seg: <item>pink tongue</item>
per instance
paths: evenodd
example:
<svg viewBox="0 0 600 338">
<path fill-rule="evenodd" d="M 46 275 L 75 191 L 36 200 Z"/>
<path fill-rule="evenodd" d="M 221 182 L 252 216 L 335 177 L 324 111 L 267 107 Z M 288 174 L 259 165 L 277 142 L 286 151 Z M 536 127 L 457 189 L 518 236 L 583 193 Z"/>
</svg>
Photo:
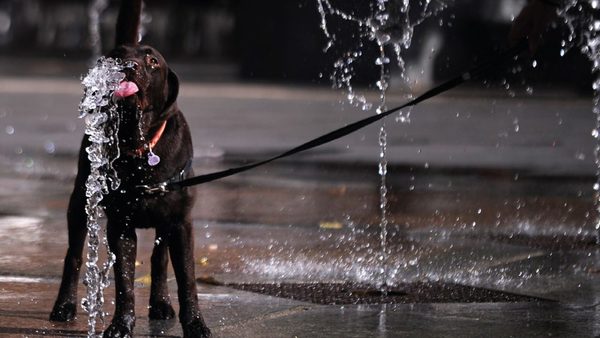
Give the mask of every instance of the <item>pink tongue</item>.
<svg viewBox="0 0 600 338">
<path fill-rule="evenodd" d="M 124 81 L 120 83 L 119 87 L 114 93 L 114 95 L 118 98 L 124 98 L 132 95 L 138 92 L 139 90 L 137 86 L 134 82 Z"/>
</svg>

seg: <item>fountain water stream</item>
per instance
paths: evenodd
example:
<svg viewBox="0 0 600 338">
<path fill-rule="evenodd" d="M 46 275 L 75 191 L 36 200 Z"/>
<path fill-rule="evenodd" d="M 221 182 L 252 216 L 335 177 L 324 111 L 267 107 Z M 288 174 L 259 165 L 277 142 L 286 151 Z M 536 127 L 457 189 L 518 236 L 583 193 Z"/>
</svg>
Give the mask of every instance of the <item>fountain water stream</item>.
<svg viewBox="0 0 600 338">
<path fill-rule="evenodd" d="M 357 40 L 354 48 L 344 51 L 334 64 L 334 70 L 331 77 L 335 88 L 344 89 L 349 103 L 366 111 L 372 109 L 373 103 L 369 102 L 366 95 L 357 93 L 353 87 L 354 65 L 358 60 L 364 57 L 366 48 L 371 45 L 375 45 L 377 49 L 376 59 L 372 61 L 379 70 L 379 76 L 375 84 L 380 97 L 375 110 L 378 115 L 386 110 L 386 94 L 388 90 L 391 68 L 390 55 L 394 55 L 402 80 L 408 84 L 409 80 L 407 75 L 403 54 L 411 45 L 415 27 L 431 17 L 436 15 L 446 7 L 445 2 L 428 0 L 420 1 L 398 0 L 376 0 L 371 3 L 371 12 L 367 15 L 362 17 L 354 13 L 341 10 L 334 6 L 330 0 L 317 0 L 317 7 L 321 17 L 321 27 L 328 41 L 324 49 L 325 52 L 330 51 L 336 44 L 336 38 L 328 24 L 328 18 L 333 17 L 354 24 Z M 387 212 L 388 199 L 387 172 L 387 133 L 383 122 L 379 131 L 378 141 L 380 148 L 379 164 L 380 186 L 380 219 L 379 223 L 380 233 L 380 251 L 377 257 L 379 272 L 377 283 L 385 292 L 385 286 L 394 279 L 389 268 L 388 260 L 389 252 L 388 248 L 389 222 Z M 399 112 L 397 120 L 401 122 L 409 122 L 410 110 Z M 408 94 L 407 99 L 413 96 Z"/>
<path fill-rule="evenodd" d="M 561 46 L 560 55 L 563 56 L 569 48 L 576 47 L 580 48 L 581 52 L 592 62 L 592 71 L 596 76 L 592 86 L 594 91 L 593 104 L 593 111 L 595 118 L 595 123 L 591 133 L 596 141 L 594 152 L 596 168 L 596 182 L 594 186 L 595 195 L 594 200 L 597 215 L 596 218 L 596 230 L 600 230 L 600 1 L 596 0 L 570 0 L 566 2 L 565 7 L 561 8 L 558 13 L 568 28 L 569 32 L 568 37 L 561 42 Z M 600 232 L 597 232 L 597 242 L 600 243 Z"/>
<path fill-rule="evenodd" d="M 125 78 L 120 61 L 104 57 L 99 59 L 97 65 L 83 78 L 82 83 L 85 89 L 85 93 L 79 108 L 81 115 L 85 120 L 86 125 L 85 132 L 91 144 L 86 149 L 90 166 L 90 173 L 86 181 L 88 245 L 88 249 L 84 284 L 87 288 L 87 296 L 82 301 L 82 306 L 88 314 L 88 337 L 94 337 L 97 318 L 103 319 L 103 306 L 104 302 L 103 289 L 109 285 L 108 276 L 115 259 L 113 254 L 109 250 L 105 235 L 101 237 L 101 227 L 98 220 L 103 216 L 103 210 L 100 203 L 105 195 L 111 190 L 117 189 L 120 183 L 112 164 L 119 156 L 118 137 L 119 115 L 116 105 L 111 104 L 112 94 L 118 88 L 120 83 Z M 108 259 L 100 268 L 98 261 L 101 242 L 106 248 Z"/>
<path fill-rule="evenodd" d="M 371 61 L 379 68 L 379 78 L 375 84 L 380 96 L 379 102 L 375 105 L 377 114 L 385 108 L 385 102 L 390 76 L 390 61 L 388 54 L 394 53 L 401 77 L 406 82 L 410 81 L 404 73 L 405 65 L 402 54 L 410 46 L 415 26 L 444 9 L 445 4 L 428 1 L 390 1 L 380 0 L 371 2 L 371 14 L 362 17 L 351 11 L 342 10 L 332 4 L 332 0 L 317 0 L 317 5 L 321 18 L 321 27 L 328 41 L 324 51 L 330 53 L 336 52 L 334 47 L 342 45 L 334 33 L 334 28 L 329 19 L 334 18 L 339 22 L 354 24 L 356 31 L 353 35 L 352 48 L 340 47 L 344 51 L 335 63 L 332 77 L 334 88 L 344 89 L 349 103 L 364 110 L 370 110 L 374 106 L 365 95 L 357 93 L 353 85 L 355 75 L 354 68 L 359 59 L 366 58 L 365 46 L 376 45 L 378 53 Z M 561 56 L 565 54 L 568 48 L 577 47 L 592 61 L 592 72 L 600 75 L 600 0 L 569 0 L 559 12 L 570 31 L 569 35 L 562 43 Z M 387 199 L 388 189 L 386 181 L 387 168 L 386 153 L 387 139 L 385 127 L 383 124 L 379 135 L 380 153 L 379 174 L 381 175 L 380 198 L 380 237 L 381 251 L 371 253 L 381 270 L 370 274 L 385 292 L 385 286 L 398 279 L 397 270 L 391 270 L 396 257 L 390 257 L 388 249 L 390 233 L 387 215 Z M 591 135 L 598 141 L 594 150 L 597 169 L 597 180 L 595 185 L 596 227 L 600 231 L 600 77 L 593 82 L 595 125 Z M 409 122 L 409 112 L 399 115 L 398 121 Z M 513 123 L 515 132 L 520 131 L 519 121 L 516 117 Z M 422 10 L 415 20 L 414 14 L 416 6 L 421 6 Z M 531 95 L 533 90 L 528 86 L 526 92 Z M 416 266 L 412 260 L 409 265 Z M 531 65 L 536 68 L 536 61 Z M 498 212 L 497 219 L 502 217 Z"/>
</svg>

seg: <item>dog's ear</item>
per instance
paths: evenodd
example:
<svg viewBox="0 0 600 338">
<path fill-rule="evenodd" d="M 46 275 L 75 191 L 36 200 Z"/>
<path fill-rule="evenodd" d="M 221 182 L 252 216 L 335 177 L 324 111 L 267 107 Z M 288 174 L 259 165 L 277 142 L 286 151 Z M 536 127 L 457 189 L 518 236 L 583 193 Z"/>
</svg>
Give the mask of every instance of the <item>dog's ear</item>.
<svg viewBox="0 0 600 338">
<path fill-rule="evenodd" d="M 133 45 L 137 45 L 139 41 L 140 24 L 142 8 L 142 0 L 122 0 L 117 21 L 115 39 L 115 46 L 126 44 Z"/>
<path fill-rule="evenodd" d="M 168 112 L 175 108 L 176 108 L 176 100 L 178 96 L 179 88 L 179 81 L 178 77 L 175 72 L 173 72 L 169 67 L 167 77 L 167 84 L 164 95 L 165 95 L 166 99 L 165 105 L 163 111 Z"/>
</svg>

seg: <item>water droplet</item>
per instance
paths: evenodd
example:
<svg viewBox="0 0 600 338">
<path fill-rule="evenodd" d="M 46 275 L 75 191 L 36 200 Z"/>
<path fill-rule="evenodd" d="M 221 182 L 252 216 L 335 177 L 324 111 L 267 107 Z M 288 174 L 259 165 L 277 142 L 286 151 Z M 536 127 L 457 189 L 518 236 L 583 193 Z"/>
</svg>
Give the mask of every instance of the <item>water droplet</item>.
<svg viewBox="0 0 600 338">
<path fill-rule="evenodd" d="M 15 132 L 15 128 L 13 126 L 9 125 L 7 127 L 6 125 L 5 132 L 9 135 L 13 135 Z"/>
<path fill-rule="evenodd" d="M 534 90 L 533 89 L 531 86 L 527 86 L 526 89 L 527 96 L 528 95 L 532 95 Z"/>
<path fill-rule="evenodd" d="M 379 57 L 375 60 L 375 64 L 378 65 L 384 65 L 390 63 L 390 59 L 386 57 Z"/>
<path fill-rule="evenodd" d="M 55 144 L 51 141 L 47 141 L 46 143 L 45 141 L 44 147 L 45 151 L 49 154 L 54 154 L 56 149 L 55 146 Z"/>
</svg>

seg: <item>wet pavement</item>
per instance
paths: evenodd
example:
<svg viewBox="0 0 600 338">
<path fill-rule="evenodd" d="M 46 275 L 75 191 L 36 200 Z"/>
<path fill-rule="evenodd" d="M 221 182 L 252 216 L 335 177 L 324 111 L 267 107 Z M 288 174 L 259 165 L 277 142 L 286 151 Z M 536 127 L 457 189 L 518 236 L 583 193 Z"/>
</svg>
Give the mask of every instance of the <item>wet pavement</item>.
<svg viewBox="0 0 600 338">
<path fill-rule="evenodd" d="M 600 252 L 595 244 L 594 172 L 591 100 L 566 93 L 543 92 L 511 98 L 506 93 L 464 89 L 415 107 L 410 125 L 388 120 L 389 192 L 387 257 L 381 258 L 377 129 L 377 125 L 321 148 L 248 173 L 199 187 L 199 198 L 194 211 L 197 273 L 201 306 L 207 322 L 218 337 L 518 337 L 591 337 L 600 335 Z M 0 295 L 0 336 L 86 336 L 86 319 L 82 312 L 74 323 L 57 324 L 46 321 L 58 288 L 67 238 L 64 213 L 75 173 L 75 161 L 83 126 L 75 110 L 82 92 L 77 81 L 68 79 L 0 78 Z M 269 85 L 182 83 L 180 103 L 194 133 L 196 173 L 222 169 L 269 156 L 368 114 L 340 102 L 340 94 L 327 88 L 304 88 Z M 389 284 L 435 280 L 538 297 L 545 301 L 508 303 L 427 303 L 363 305 L 321 305 L 242 291 L 224 285 L 231 283 L 377 283 L 385 277 Z M 176 321 L 150 322 L 147 317 L 149 259 L 154 239 L 152 231 L 142 230 L 139 235 L 136 336 L 180 337 L 182 331 Z M 401 101 L 401 93 L 392 93 L 390 106 Z M 106 312 L 110 312 L 113 290 L 109 288 Z"/>
</svg>

